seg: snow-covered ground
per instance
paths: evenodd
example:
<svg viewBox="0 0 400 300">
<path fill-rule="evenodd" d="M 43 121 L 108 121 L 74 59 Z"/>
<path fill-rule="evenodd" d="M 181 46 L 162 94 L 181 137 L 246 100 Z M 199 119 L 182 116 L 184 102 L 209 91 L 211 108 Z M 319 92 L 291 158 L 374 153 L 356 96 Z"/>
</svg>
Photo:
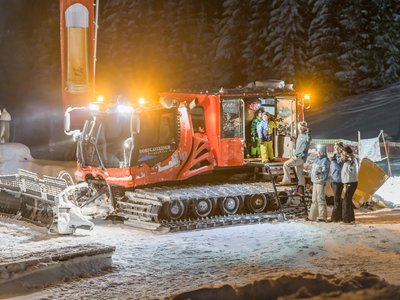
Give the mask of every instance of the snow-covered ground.
<svg viewBox="0 0 400 300">
<path fill-rule="evenodd" d="M 357 225 L 349 225 L 330 223 L 317 223 L 298 221 L 272 223 L 159 235 L 132 229 L 122 224 L 98 223 L 92 232 L 78 230 L 77 234 L 70 236 L 47 235 L 47 229 L 10 219 L 0 217 L 0 259 L 8 259 L 16 256 L 88 243 L 98 243 L 117 247 L 113 257 L 113 267 L 112 272 L 55 284 L 29 295 L 17 297 L 19 299 L 111 299 L 150 299 L 167 297 L 171 295 L 205 286 L 220 284 L 243 285 L 278 273 L 290 274 L 302 272 L 309 272 L 327 274 L 355 274 L 366 271 L 382 277 L 390 283 L 400 285 L 400 215 L 398 210 L 384 210 L 379 212 L 360 212 L 356 215 Z M 17 166 L 41 174 L 57 175 L 59 168 L 69 165 L 50 162 L 42 165 L 29 157 L 27 152 L 21 151 L 20 156 L 0 162 L 0 174 L 10 174 Z"/>
<path fill-rule="evenodd" d="M 400 177 L 389 177 L 385 182 L 375 193 L 373 196 L 374 200 L 376 200 L 384 202 L 387 206 L 400 206 Z"/>
<path fill-rule="evenodd" d="M 366 220 L 356 225 L 325 223 L 294 222 L 252 225 L 160 235 L 134 230 L 123 225 L 98 224 L 92 232 L 80 231 L 75 236 L 48 236 L 44 229 L 7 219 L 0 219 L 0 257 L 7 257 L 26 254 L 32 251 L 40 251 L 92 242 L 117 246 L 113 258 L 113 267 L 112 272 L 89 278 L 83 278 L 53 285 L 41 291 L 16 299 L 128 299 L 148 299 L 161 298 L 200 287 L 221 284 L 243 285 L 279 273 L 307 272 L 346 275 L 367 271 L 382 277 L 391 284 L 400 284 L 400 228 L 399 219 L 391 224 L 369 224 Z"/>
</svg>

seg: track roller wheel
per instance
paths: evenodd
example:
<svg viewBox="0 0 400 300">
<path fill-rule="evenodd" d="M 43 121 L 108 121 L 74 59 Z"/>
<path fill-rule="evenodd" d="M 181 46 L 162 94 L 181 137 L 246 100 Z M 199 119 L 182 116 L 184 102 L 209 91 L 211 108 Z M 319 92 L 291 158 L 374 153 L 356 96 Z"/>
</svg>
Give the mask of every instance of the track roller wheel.
<svg viewBox="0 0 400 300">
<path fill-rule="evenodd" d="M 180 200 L 173 200 L 169 202 L 168 202 L 163 205 L 163 212 L 166 219 L 171 220 L 177 220 L 183 218 L 186 214 L 186 206 L 184 202 Z"/>
<path fill-rule="evenodd" d="M 246 206 L 249 212 L 254 213 L 260 213 L 264 211 L 265 210 L 268 203 L 268 200 L 266 196 L 262 194 L 254 194 L 249 197 L 246 202 Z"/>
<path fill-rule="evenodd" d="M 192 211 L 195 216 L 199 218 L 206 217 L 210 216 L 214 210 L 215 206 L 214 200 L 207 198 L 203 199 L 201 199 L 193 200 L 192 205 Z"/>
<path fill-rule="evenodd" d="M 242 205 L 242 200 L 240 197 L 234 196 L 230 196 L 223 198 L 219 199 L 218 204 L 219 208 L 222 213 L 222 214 L 229 215 L 236 214 L 240 209 Z"/>
<path fill-rule="evenodd" d="M 278 193 L 278 196 L 282 204 L 286 204 L 288 200 L 289 196 L 288 198 L 288 193 L 284 191 L 282 191 Z"/>
</svg>

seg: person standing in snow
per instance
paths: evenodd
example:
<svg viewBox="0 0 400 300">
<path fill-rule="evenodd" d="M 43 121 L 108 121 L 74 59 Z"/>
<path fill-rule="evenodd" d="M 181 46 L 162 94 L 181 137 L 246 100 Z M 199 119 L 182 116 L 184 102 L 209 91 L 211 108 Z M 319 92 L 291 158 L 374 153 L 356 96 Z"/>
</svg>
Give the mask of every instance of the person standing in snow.
<svg viewBox="0 0 400 300">
<path fill-rule="evenodd" d="M 250 155 L 253 157 L 259 157 L 260 155 L 260 141 L 258 137 L 257 130 L 258 125 L 259 125 L 262 120 L 262 111 L 261 109 L 257 111 L 256 110 L 255 116 L 251 124 L 251 146 Z"/>
<path fill-rule="evenodd" d="M 342 201 L 341 194 L 342 196 L 343 185 L 341 177 L 341 171 L 343 166 L 343 162 L 341 156 L 341 152 L 344 147 L 343 142 L 338 142 L 340 143 L 335 143 L 334 148 L 334 152 L 331 158 L 329 178 L 334 196 L 334 204 L 331 217 L 331 222 L 338 222 L 342 221 Z"/>
<path fill-rule="evenodd" d="M 352 200 L 358 184 L 358 162 L 354 155 L 351 146 L 345 146 L 342 151 L 341 156 L 343 162 L 343 166 L 341 171 L 341 175 L 342 181 L 344 185 L 345 193 L 344 198 L 342 204 L 342 215 L 344 223 L 354 223 L 355 221 L 354 210 Z"/>
<path fill-rule="evenodd" d="M 312 202 L 308 217 L 307 219 L 311 221 L 318 221 L 327 222 L 327 204 L 325 198 L 326 183 L 328 179 L 330 166 L 330 162 L 326 154 L 326 145 L 317 145 L 317 158 L 314 160 L 311 171 L 311 180 L 313 183 L 312 198 Z"/>
<path fill-rule="evenodd" d="M 265 111 L 262 114 L 262 119 L 260 123 L 258 124 L 257 128 L 257 132 L 260 143 L 261 160 L 264 164 L 269 162 L 268 157 L 267 143 L 270 139 L 271 141 L 271 136 L 269 134 L 269 126 L 268 115 Z"/>
<path fill-rule="evenodd" d="M 4 108 L 0 116 L 0 143 L 9 143 L 10 141 L 10 130 L 11 116 L 6 109 L 7 108 Z"/>
<path fill-rule="evenodd" d="M 292 158 L 286 161 L 283 166 L 284 176 L 281 182 L 282 185 L 286 185 L 291 183 L 290 174 L 290 168 L 295 166 L 296 173 L 298 180 L 298 184 L 297 191 L 293 194 L 304 197 L 304 193 L 305 179 L 303 173 L 304 164 L 307 159 L 309 146 L 311 142 L 311 129 L 307 127 L 307 123 L 304 121 L 298 123 L 298 131 L 299 131 L 296 142 L 296 147 Z"/>
</svg>

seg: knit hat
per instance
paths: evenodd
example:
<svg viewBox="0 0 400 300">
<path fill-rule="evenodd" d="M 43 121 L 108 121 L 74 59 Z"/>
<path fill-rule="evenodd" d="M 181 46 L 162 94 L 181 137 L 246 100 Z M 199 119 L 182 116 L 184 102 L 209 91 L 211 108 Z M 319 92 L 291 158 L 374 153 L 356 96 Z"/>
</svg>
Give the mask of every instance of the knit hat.
<svg viewBox="0 0 400 300">
<path fill-rule="evenodd" d="M 353 153 L 353 151 L 351 147 L 347 145 L 342 149 L 347 153 L 349 154 Z"/>
<path fill-rule="evenodd" d="M 307 128 L 307 122 L 305 121 L 301 121 L 303 122 L 299 122 L 298 125 L 303 127 Z"/>
<path fill-rule="evenodd" d="M 326 145 L 319 144 L 318 146 L 317 144 L 317 150 L 321 152 L 322 153 L 326 154 Z"/>
<path fill-rule="evenodd" d="M 337 146 L 342 150 L 344 149 L 344 145 L 343 142 L 338 142 L 334 144 Z"/>
</svg>

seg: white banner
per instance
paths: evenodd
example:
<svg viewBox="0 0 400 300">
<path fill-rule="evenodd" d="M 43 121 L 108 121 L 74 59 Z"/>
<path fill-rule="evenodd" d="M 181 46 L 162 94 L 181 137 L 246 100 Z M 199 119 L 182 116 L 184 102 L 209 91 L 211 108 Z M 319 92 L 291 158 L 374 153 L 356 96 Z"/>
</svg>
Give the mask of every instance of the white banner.
<svg viewBox="0 0 400 300">
<path fill-rule="evenodd" d="M 380 148 L 379 139 L 379 137 L 375 138 L 369 139 L 362 139 L 358 142 L 360 142 L 359 156 L 360 162 L 362 158 L 366 157 L 373 161 L 374 162 L 381 161 L 382 159 Z"/>
</svg>

